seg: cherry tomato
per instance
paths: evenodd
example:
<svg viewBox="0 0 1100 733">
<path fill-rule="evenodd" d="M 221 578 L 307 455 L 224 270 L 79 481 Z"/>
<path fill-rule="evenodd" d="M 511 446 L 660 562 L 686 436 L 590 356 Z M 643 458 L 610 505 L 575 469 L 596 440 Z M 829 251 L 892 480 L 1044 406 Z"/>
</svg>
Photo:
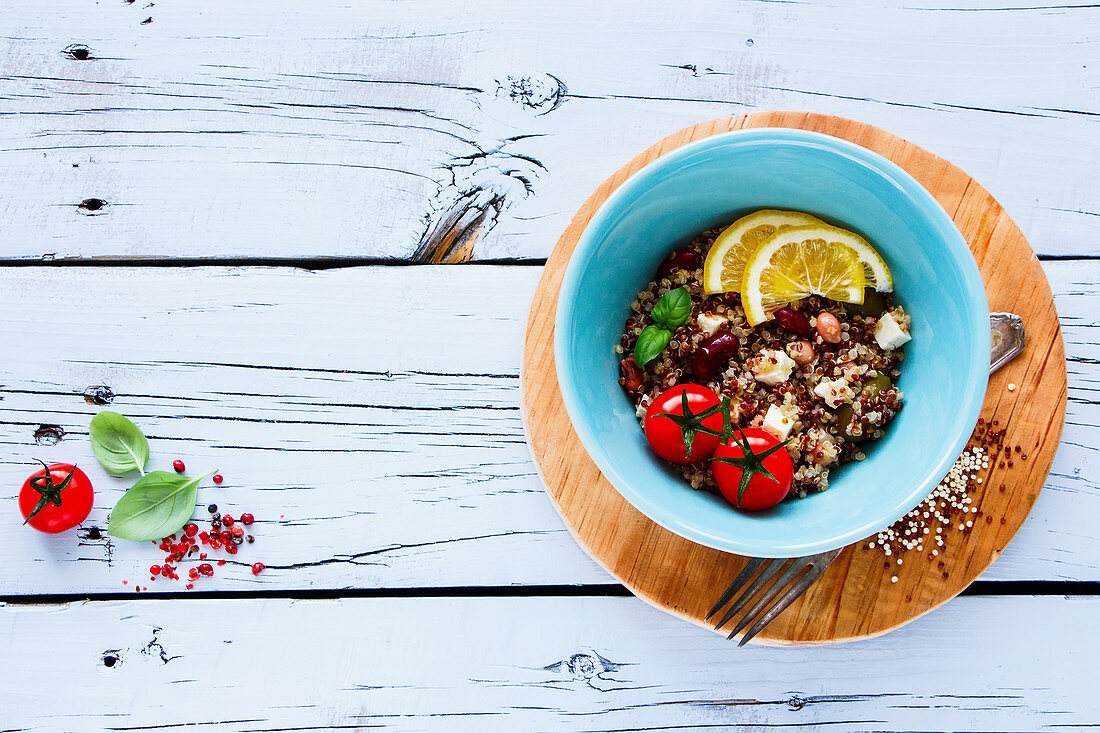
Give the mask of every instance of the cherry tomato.
<svg viewBox="0 0 1100 733">
<path fill-rule="evenodd" d="M 712 462 L 713 475 L 722 495 L 739 509 L 753 511 L 771 508 L 788 495 L 793 482 L 793 467 L 792 460 L 782 444 L 772 435 L 759 428 L 746 428 L 737 430 L 715 449 Z M 747 471 L 750 476 L 742 491 L 743 477 Z M 774 479 L 761 472 L 761 467 L 770 472 Z M 746 443 L 749 450 L 745 451 Z"/>
<path fill-rule="evenodd" d="M 673 387 L 659 395 L 647 409 L 644 426 L 645 435 L 652 449 L 664 459 L 674 463 L 693 463 L 703 460 L 711 455 L 720 441 L 720 434 L 723 428 L 722 401 L 713 391 L 696 384 L 685 384 Z"/>
<path fill-rule="evenodd" d="M 75 526 L 84 520 L 90 512 L 93 501 L 93 490 L 90 480 L 83 471 L 71 464 L 57 463 L 44 467 L 30 476 L 24 483 L 19 494 L 19 508 L 27 524 L 40 531 L 48 533 L 62 532 Z"/>
</svg>

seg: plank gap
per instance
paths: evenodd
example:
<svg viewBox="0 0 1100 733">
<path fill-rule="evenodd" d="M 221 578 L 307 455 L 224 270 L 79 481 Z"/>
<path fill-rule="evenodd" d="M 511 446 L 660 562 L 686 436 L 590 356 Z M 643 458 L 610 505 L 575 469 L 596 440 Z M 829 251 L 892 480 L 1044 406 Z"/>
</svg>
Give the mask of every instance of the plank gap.
<svg viewBox="0 0 1100 733">
<path fill-rule="evenodd" d="M 0 596 L 0 605 L 57 605 L 78 602 L 108 602 L 124 600 L 185 600 L 189 599 L 208 600 L 280 599 L 303 600 L 332 600 L 362 598 L 467 598 L 472 597 L 495 598 L 546 597 L 630 597 L 631 593 L 620 584 L 446 587 L 372 588 L 229 591 L 115 592 Z M 1100 596 L 1100 581 L 977 581 L 962 592 L 961 596 L 1077 596 L 1081 597 Z"/>
</svg>

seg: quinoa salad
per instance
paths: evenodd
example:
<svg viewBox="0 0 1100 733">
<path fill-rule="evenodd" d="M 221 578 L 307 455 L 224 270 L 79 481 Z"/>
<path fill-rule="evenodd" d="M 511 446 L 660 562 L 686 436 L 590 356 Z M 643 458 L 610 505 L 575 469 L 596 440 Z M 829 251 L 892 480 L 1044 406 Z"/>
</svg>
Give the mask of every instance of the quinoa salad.
<svg viewBox="0 0 1100 733">
<path fill-rule="evenodd" d="M 761 428 L 783 442 L 794 468 L 787 499 L 827 490 L 831 472 L 848 462 L 865 460 L 867 446 L 884 435 L 903 406 L 903 394 L 895 385 L 905 357 L 900 346 L 909 340 L 910 319 L 902 307 L 892 303 L 892 293 L 868 290 L 862 303 L 841 303 L 814 294 L 769 312 L 771 319 L 752 327 L 737 291 L 707 295 L 704 286 L 703 263 L 721 228 L 700 233 L 690 244 L 669 254 L 650 283 L 636 295 L 615 353 L 620 361 L 620 384 L 645 429 L 646 413 L 657 397 L 676 385 L 699 384 L 728 400 L 729 422 L 736 428 Z M 635 358 L 635 348 L 644 329 L 654 324 L 653 308 L 663 296 L 682 287 L 690 297 L 690 313 L 672 333 L 665 348 L 642 367 Z M 670 463 L 694 490 L 718 491 L 711 462 Z"/>
</svg>

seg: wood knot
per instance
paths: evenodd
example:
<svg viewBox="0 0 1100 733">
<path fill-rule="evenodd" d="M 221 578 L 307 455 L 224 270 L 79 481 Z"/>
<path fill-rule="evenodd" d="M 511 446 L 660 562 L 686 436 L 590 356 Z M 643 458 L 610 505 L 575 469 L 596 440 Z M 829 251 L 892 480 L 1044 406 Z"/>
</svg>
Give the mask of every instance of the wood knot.
<svg viewBox="0 0 1100 733">
<path fill-rule="evenodd" d="M 475 245 L 481 237 L 492 230 L 505 210 L 515 201 L 524 199 L 533 193 L 535 179 L 546 170 L 541 162 L 528 156 L 506 152 L 502 149 L 513 139 L 502 142 L 497 148 L 454 159 L 444 167 L 450 175 L 450 181 L 443 183 L 433 202 L 433 212 L 427 216 L 427 225 L 412 259 L 417 263 L 446 264 L 466 262 L 473 258 Z"/>
<path fill-rule="evenodd" d="M 88 215 L 96 215 L 105 213 L 108 206 L 108 202 L 98 198 L 89 198 L 81 201 L 77 206 L 79 212 Z"/>
<path fill-rule="evenodd" d="M 87 46 L 83 44 L 71 44 L 62 50 L 62 54 L 71 60 L 82 61 L 92 60 L 96 58 L 93 54 L 92 50 Z"/>
<path fill-rule="evenodd" d="M 600 691 L 609 691 L 615 689 L 621 689 L 629 683 L 611 675 L 618 671 L 625 665 L 605 658 L 597 652 L 591 650 L 573 654 L 566 658 L 546 666 L 543 669 L 563 674 L 567 674 L 574 680 Z"/>
<path fill-rule="evenodd" d="M 497 80 L 497 97 L 505 97 L 527 110 L 536 112 L 536 116 L 542 116 L 558 108 L 568 96 L 568 90 L 563 81 L 550 73 L 527 76 L 509 76 L 504 80 Z"/>
<path fill-rule="evenodd" d="M 93 385 L 86 388 L 82 394 L 87 404 L 101 406 L 109 405 L 113 401 L 115 394 L 109 386 L 105 385 Z"/>
<path fill-rule="evenodd" d="M 113 668 L 120 665 L 122 661 L 120 650 L 117 649 L 113 650 L 108 650 L 104 652 L 101 659 L 104 666 L 108 668 Z"/>
<path fill-rule="evenodd" d="M 807 701 L 803 698 L 797 695 L 793 695 L 787 702 L 789 708 L 796 711 L 802 709 L 806 705 Z"/>
<path fill-rule="evenodd" d="M 81 539 L 88 540 L 99 540 L 103 538 L 102 530 L 97 527 L 93 526 L 88 528 L 82 528 L 78 529 L 78 535 Z"/>
<path fill-rule="evenodd" d="M 38 445 L 51 446 L 56 445 L 63 439 L 65 432 L 63 428 L 58 425 L 48 424 L 42 424 L 33 432 L 34 440 Z"/>
<path fill-rule="evenodd" d="M 602 667 L 593 656 L 586 654 L 573 654 L 566 662 L 566 667 L 573 676 L 586 679 L 590 678 L 604 671 Z"/>
</svg>

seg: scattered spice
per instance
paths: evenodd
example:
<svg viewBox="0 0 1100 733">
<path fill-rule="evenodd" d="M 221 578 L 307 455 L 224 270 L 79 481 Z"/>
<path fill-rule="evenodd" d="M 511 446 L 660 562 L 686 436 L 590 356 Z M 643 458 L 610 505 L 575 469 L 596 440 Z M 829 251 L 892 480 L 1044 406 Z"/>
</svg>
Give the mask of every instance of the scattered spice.
<svg viewBox="0 0 1100 733">
<path fill-rule="evenodd" d="M 984 516 L 986 524 L 993 524 L 993 517 L 978 510 L 970 493 L 982 486 L 984 479 L 979 474 L 994 466 L 999 469 L 1014 467 L 1012 456 L 1014 449 L 1021 460 L 1027 460 L 1021 446 L 1004 445 L 1005 430 L 997 428 L 999 421 L 979 418 L 977 427 L 967 448 L 956 461 L 947 475 L 925 500 L 913 510 L 882 532 L 866 545 L 868 549 L 880 549 L 888 560 L 884 565 L 888 570 L 891 566 L 890 558 L 895 558 L 897 566 L 902 564 L 901 554 L 908 549 L 925 554 L 930 562 L 946 548 L 948 533 L 952 527 L 966 535 L 973 529 L 974 521 L 971 515 Z M 1003 493 L 1007 487 L 1002 482 L 997 489 Z M 945 564 L 942 560 L 937 562 L 938 568 L 943 569 Z M 1000 524 L 1005 525 L 1008 519 L 1001 517 Z M 891 576 L 891 582 L 897 582 L 897 576 Z M 924 552 L 927 545 L 931 552 Z M 943 578 L 949 577 L 945 570 Z"/>
<path fill-rule="evenodd" d="M 213 577 L 215 572 L 214 565 L 206 561 L 210 554 L 199 548 L 211 551 L 222 549 L 229 555 L 238 554 L 238 545 L 245 543 L 243 527 L 234 526 L 230 529 L 220 529 L 225 518 L 229 518 L 232 524 L 232 517 L 218 518 L 217 506 L 212 504 L 207 508 L 211 513 L 211 531 L 201 531 L 195 522 L 185 524 L 178 536 L 174 534 L 152 541 L 165 555 L 163 564 L 154 564 L 149 567 L 150 579 L 155 581 L 158 577 L 171 580 L 180 580 L 179 563 L 197 553 L 199 564 L 187 568 L 186 589 L 193 589 L 195 582 L 205 577 Z M 218 559 L 216 563 L 220 568 L 228 562 L 224 559 Z M 248 543 L 255 543 L 255 537 L 248 534 Z M 256 566 L 264 567 L 262 563 L 255 563 L 253 573 L 257 575 Z M 246 513 L 241 517 L 248 516 L 254 522 L 253 515 Z"/>
</svg>

